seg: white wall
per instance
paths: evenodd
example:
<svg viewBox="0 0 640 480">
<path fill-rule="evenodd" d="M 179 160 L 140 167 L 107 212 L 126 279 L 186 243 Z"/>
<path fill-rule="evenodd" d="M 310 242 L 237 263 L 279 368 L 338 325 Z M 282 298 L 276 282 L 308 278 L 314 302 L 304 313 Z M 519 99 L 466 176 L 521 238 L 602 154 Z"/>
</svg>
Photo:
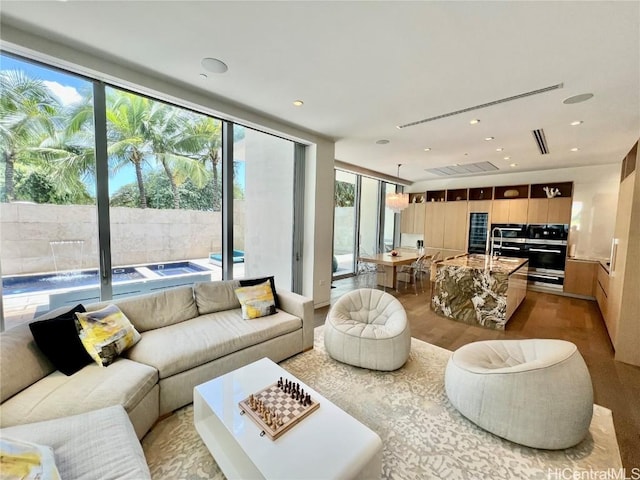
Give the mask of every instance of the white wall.
<svg viewBox="0 0 640 480">
<path fill-rule="evenodd" d="M 231 120 L 308 145 L 306 168 L 306 179 L 303 266 L 305 270 L 303 278 L 303 291 L 305 295 L 312 297 L 316 305 L 328 304 L 331 279 L 331 262 L 333 221 L 333 169 L 335 154 L 334 141 L 263 115 L 200 90 L 191 89 L 184 86 L 133 68 L 116 63 L 94 54 L 76 49 L 13 27 L 4 26 L 0 31 L 0 39 L 4 50 L 29 57 L 46 63 L 79 73 L 183 106 Z"/>
<path fill-rule="evenodd" d="M 429 190 L 451 189 L 458 188 L 560 182 L 574 182 L 572 213 L 572 232 L 570 243 L 576 243 L 576 257 L 589 258 L 609 258 L 610 246 L 614 231 L 620 172 L 620 163 L 618 163 L 594 166 L 547 170 L 529 172 L 489 175 L 416 182 L 410 188 L 410 192 L 423 192 Z"/>
</svg>

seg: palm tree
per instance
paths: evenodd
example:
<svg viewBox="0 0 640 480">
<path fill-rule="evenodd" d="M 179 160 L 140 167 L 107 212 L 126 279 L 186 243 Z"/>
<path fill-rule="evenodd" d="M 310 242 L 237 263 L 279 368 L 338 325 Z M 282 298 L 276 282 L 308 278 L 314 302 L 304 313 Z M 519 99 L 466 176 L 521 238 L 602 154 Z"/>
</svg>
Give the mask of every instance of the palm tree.
<svg viewBox="0 0 640 480">
<path fill-rule="evenodd" d="M 198 188 L 202 188 L 206 184 L 208 176 L 203 164 L 188 155 L 193 153 L 194 144 L 185 140 L 186 131 L 191 124 L 191 115 L 185 114 L 181 109 L 158 102 L 152 102 L 147 124 L 146 135 L 150 142 L 151 148 L 156 160 L 162 167 L 170 183 L 173 197 L 173 208 L 180 209 L 180 196 L 177 188 L 188 179 Z"/>
<path fill-rule="evenodd" d="M 56 129 L 56 117 L 61 107 L 60 103 L 50 92 L 41 80 L 31 78 L 21 71 L 1 71 L 0 76 L 0 138 L 1 158 L 5 166 L 4 177 L 5 186 L 1 201 L 10 201 L 14 199 L 14 174 L 16 162 L 19 161 L 25 165 L 37 163 L 43 159 L 35 148 L 48 137 L 54 137 Z"/>
<path fill-rule="evenodd" d="M 190 121 L 187 121 L 185 127 L 182 132 L 182 139 L 175 143 L 177 147 L 186 152 L 190 152 L 205 165 L 210 163 L 211 167 L 211 174 L 213 185 L 213 211 L 219 211 L 221 207 L 221 196 L 219 174 L 220 153 L 222 144 L 222 137 L 221 132 L 222 122 L 214 118 L 208 116 L 196 114 L 191 114 Z"/>
</svg>

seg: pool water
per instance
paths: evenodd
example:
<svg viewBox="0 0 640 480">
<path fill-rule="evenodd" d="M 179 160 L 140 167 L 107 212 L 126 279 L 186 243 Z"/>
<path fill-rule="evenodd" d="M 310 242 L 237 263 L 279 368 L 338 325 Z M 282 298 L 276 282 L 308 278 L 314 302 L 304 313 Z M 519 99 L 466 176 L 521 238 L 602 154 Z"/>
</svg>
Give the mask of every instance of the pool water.
<svg viewBox="0 0 640 480">
<path fill-rule="evenodd" d="M 244 251 L 234 250 L 233 251 L 233 263 L 243 263 L 244 261 Z M 210 260 L 215 260 L 213 261 L 222 263 L 222 254 L 220 253 L 211 253 L 210 256 Z"/>
<path fill-rule="evenodd" d="M 28 293 L 43 292 L 62 289 L 92 286 L 100 285 L 99 272 L 96 270 L 84 270 L 77 272 L 62 274 L 51 274 L 8 276 L 2 278 L 3 290 L 3 295 L 12 295 Z M 207 269 L 190 262 L 174 262 L 170 263 L 147 265 L 143 266 L 164 277 L 207 271 Z M 134 267 L 120 267 L 112 269 L 112 278 L 113 284 L 117 284 L 132 281 L 149 279 Z"/>
<path fill-rule="evenodd" d="M 147 267 L 155 273 L 162 276 L 170 276 L 194 273 L 208 271 L 208 269 L 197 265 L 190 262 L 180 262 L 176 263 L 164 264 L 152 265 Z"/>
</svg>

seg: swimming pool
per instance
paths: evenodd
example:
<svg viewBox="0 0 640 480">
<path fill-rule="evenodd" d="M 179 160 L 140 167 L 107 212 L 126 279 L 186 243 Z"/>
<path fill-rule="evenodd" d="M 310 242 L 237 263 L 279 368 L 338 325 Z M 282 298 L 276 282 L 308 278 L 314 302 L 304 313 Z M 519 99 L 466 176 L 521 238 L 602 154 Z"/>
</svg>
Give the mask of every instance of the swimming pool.
<svg viewBox="0 0 640 480">
<path fill-rule="evenodd" d="M 233 250 L 233 263 L 244 263 L 244 251 Z M 222 264 L 222 253 L 210 253 L 209 258 L 211 263 L 218 265 Z"/>
<path fill-rule="evenodd" d="M 77 272 L 11 276 L 2 277 L 3 289 L 3 295 L 13 295 L 29 293 L 38 293 L 56 290 L 95 286 L 100 284 L 99 274 L 98 270 L 83 270 Z M 146 280 L 153 278 L 177 276 L 211 271 L 192 262 L 184 261 L 114 268 L 112 270 L 112 281 L 113 285 Z M 152 273 L 148 274 L 147 269 Z"/>
</svg>

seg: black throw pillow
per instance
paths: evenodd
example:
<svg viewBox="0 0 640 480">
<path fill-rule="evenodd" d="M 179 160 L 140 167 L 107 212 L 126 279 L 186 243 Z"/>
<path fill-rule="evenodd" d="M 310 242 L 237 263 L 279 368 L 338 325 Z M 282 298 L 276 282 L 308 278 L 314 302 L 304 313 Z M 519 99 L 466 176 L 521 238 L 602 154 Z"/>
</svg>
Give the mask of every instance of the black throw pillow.
<svg viewBox="0 0 640 480">
<path fill-rule="evenodd" d="M 86 312 L 85 308 L 80 304 L 72 309 L 62 313 L 53 318 L 32 322 L 29 326 L 35 341 L 38 347 L 58 370 L 68 376 L 72 375 L 93 361 L 80 340 L 76 326 L 75 312 Z"/>
<path fill-rule="evenodd" d="M 280 307 L 276 291 L 274 280 L 274 275 L 269 277 L 258 278 L 250 279 L 240 279 L 239 282 L 241 287 L 250 286 L 254 286 L 265 282 L 269 280 L 275 303 L 275 307 L 279 309 Z"/>
</svg>

